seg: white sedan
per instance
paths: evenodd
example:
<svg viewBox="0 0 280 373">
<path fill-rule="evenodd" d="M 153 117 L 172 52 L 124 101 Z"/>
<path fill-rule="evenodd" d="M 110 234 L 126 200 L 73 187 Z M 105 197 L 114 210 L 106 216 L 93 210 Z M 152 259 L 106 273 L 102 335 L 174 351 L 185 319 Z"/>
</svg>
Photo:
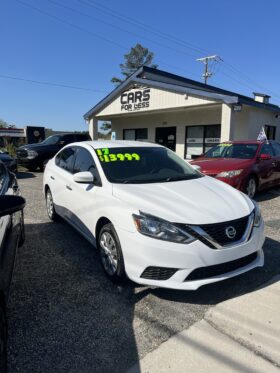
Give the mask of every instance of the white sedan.
<svg viewBox="0 0 280 373">
<path fill-rule="evenodd" d="M 137 283 L 177 289 L 196 289 L 203 285 L 229 278 L 263 265 L 264 224 L 258 206 L 244 194 L 221 182 L 210 177 L 204 176 L 167 148 L 151 143 L 120 141 L 90 141 L 71 144 L 65 147 L 47 164 L 44 174 L 44 191 L 48 216 L 53 221 L 59 215 L 65 219 L 99 250 L 102 267 L 110 280 L 117 281 L 126 276 Z"/>
</svg>

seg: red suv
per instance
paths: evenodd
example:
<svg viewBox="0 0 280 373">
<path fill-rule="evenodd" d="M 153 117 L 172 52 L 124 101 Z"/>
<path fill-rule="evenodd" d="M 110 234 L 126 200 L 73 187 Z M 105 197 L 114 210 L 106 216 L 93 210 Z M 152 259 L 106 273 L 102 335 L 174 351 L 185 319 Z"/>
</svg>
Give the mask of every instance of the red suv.
<svg viewBox="0 0 280 373">
<path fill-rule="evenodd" d="M 222 143 L 212 148 L 204 155 L 191 162 L 192 165 L 200 166 L 201 172 L 206 175 L 214 177 L 246 193 L 252 199 L 257 191 L 265 189 L 276 185 L 280 185 L 280 143 L 273 141 L 264 142 L 258 141 L 233 141 Z"/>
</svg>

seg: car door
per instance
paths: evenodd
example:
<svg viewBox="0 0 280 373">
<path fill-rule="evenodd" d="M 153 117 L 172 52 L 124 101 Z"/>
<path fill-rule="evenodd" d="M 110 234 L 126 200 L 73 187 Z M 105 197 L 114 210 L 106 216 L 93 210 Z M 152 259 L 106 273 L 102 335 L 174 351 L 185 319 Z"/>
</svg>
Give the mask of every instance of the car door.
<svg viewBox="0 0 280 373">
<path fill-rule="evenodd" d="M 271 144 L 275 154 L 274 160 L 275 164 L 275 177 L 274 182 L 277 186 L 278 185 L 280 184 L 280 143 L 276 142 L 272 142 Z"/>
<path fill-rule="evenodd" d="M 263 143 L 261 147 L 260 151 L 258 155 L 259 159 L 258 163 L 260 188 L 266 188 L 274 184 L 275 178 L 276 178 L 275 169 L 275 156 L 274 152 L 270 143 Z M 270 155 L 271 159 L 266 160 L 262 160 L 260 159 L 261 155 Z"/>
<path fill-rule="evenodd" d="M 72 181 L 71 186 L 71 192 L 69 192 L 69 201 L 72 200 L 71 208 L 73 213 L 72 218 L 72 223 L 78 228 L 80 232 L 90 240 L 94 242 L 94 230 L 96 219 L 96 213 L 98 209 L 102 204 L 102 191 L 101 180 L 93 158 L 90 152 L 85 148 L 77 146 L 76 149 L 76 153 L 73 170 L 73 174 L 80 172 L 87 171 L 91 172 L 95 179 L 94 184 L 83 184 Z"/>
<path fill-rule="evenodd" d="M 71 200 L 72 196 L 71 191 L 71 186 L 73 175 L 73 169 L 75 154 L 75 147 L 71 147 L 69 146 L 60 151 L 55 157 L 53 166 L 49 169 L 49 184 L 55 205 L 55 208 L 58 214 L 66 218 L 67 219 L 71 218 Z"/>
</svg>

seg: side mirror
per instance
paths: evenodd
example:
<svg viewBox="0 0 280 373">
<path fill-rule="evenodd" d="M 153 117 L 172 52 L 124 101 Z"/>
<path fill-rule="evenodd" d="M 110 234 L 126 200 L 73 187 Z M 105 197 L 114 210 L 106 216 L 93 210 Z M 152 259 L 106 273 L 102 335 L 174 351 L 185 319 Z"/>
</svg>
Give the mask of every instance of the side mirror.
<svg viewBox="0 0 280 373">
<path fill-rule="evenodd" d="M 66 141 L 62 140 L 58 142 L 58 145 L 62 146 L 66 143 L 64 142 Z"/>
<path fill-rule="evenodd" d="M 201 167 L 197 165 L 193 165 L 191 164 L 192 167 L 197 171 L 201 172 Z"/>
<path fill-rule="evenodd" d="M 271 160 L 272 158 L 273 157 L 269 154 L 261 154 L 259 158 L 259 159 L 263 161 L 266 160 Z"/>
<path fill-rule="evenodd" d="M 9 215 L 21 210 L 25 207 L 25 199 L 20 196 L 8 195 L 3 195 L 5 196 L 0 196 L 0 217 L 7 215 Z"/>
<path fill-rule="evenodd" d="M 91 172 L 87 171 L 83 171 L 85 172 L 79 172 L 73 175 L 73 179 L 76 183 L 87 184 L 93 184 L 94 180 L 94 177 Z"/>
</svg>

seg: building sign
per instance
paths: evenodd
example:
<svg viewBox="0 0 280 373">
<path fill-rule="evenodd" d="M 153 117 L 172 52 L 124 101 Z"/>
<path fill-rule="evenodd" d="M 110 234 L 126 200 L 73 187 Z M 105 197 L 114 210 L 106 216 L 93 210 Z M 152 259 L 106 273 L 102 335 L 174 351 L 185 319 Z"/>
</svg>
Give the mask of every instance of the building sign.
<svg viewBox="0 0 280 373">
<path fill-rule="evenodd" d="M 135 89 L 128 91 L 123 92 L 120 97 L 121 111 L 129 111 L 129 112 L 133 111 L 137 111 L 150 106 L 150 88 L 137 88 L 139 89 Z"/>
</svg>

